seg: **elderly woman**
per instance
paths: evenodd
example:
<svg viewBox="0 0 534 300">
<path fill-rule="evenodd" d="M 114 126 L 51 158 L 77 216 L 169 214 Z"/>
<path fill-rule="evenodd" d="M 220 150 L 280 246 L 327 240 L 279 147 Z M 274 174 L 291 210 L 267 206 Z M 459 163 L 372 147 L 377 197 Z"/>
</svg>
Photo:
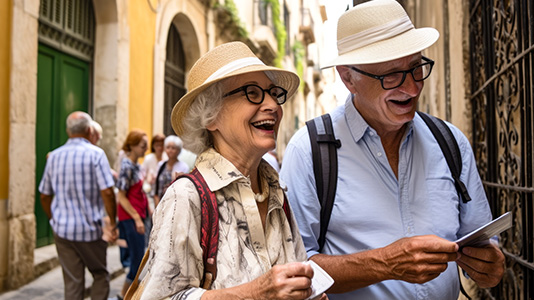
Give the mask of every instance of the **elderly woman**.
<svg viewBox="0 0 534 300">
<path fill-rule="evenodd" d="M 158 166 L 158 170 L 155 183 L 154 205 L 157 206 L 168 186 L 178 175 L 189 172 L 189 167 L 186 163 L 179 160 L 178 157 L 183 147 L 183 141 L 178 136 L 170 135 L 164 139 L 164 150 L 168 157 L 167 161 L 160 162 Z"/>
<path fill-rule="evenodd" d="M 147 208 L 148 204 L 146 196 L 142 189 L 143 183 L 143 174 L 140 170 L 140 166 L 138 160 L 143 157 L 148 147 L 148 139 L 146 133 L 140 130 L 134 129 L 127 136 L 123 144 L 122 149 L 126 153 L 126 157 L 122 159 L 119 176 L 116 185 L 118 189 L 117 199 L 119 203 L 117 211 L 119 222 L 118 227 L 122 237 L 124 237 L 128 245 L 127 254 L 130 260 L 130 269 L 126 277 L 121 293 L 117 298 L 121 298 L 126 292 L 136 275 L 139 266 L 142 260 L 145 249 L 145 229 L 144 220 L 146 217 Z"/>
<path fill-rule="evenodd" d="M 145 174 L 147 183 L 150 184 L 150 188 L 153 189 L 154 187 L 159 163 L 168 159 L 167 155 L 164 150 L 164 145 L 165 135 L 161 134 L 155 134 L 152 139 L 150 147 L 151 151 L 149 154 L 145 155 L 143 161 L 142 165 L 142 169 Z"/>
<path fill-rule="evenodd" d="M 159 299 L 163 298 L 182 299 L 306 299 L 313 293 L 310 287 L 313 274 L 311 266 L 301 262 L 306 260 L 306 253 L 293 216 L 287 217 L 283 210 L 284 192 L 279 184 L 277 172 L 261 157 L 276 146 L 276 136 L 282 116 L 282 106 L 297 90 L 299 79 L 295 73 L 264 65 L 242 42 L 232 42 L 216 47 L 199 59 L 191 69 L 188 82 L 188 93 L 177 102 L 172 113 L 172 124 L 175 131 L 184 141 L 185 147 L 199 155 L 195 166 L 217 199 L 219 221 L 218 225 L 219 233 L 216 264 L 217 276 L 209 288 L 200 287 L 204 272 L 203 254 L 200 242 L 201 213 L 199 193 L 192 182 L 185 178 L 180 178 L 169 187 L 155 211 L 147 273 L 138 289 L 143 291 L 141 299 Z"/>
</svg>

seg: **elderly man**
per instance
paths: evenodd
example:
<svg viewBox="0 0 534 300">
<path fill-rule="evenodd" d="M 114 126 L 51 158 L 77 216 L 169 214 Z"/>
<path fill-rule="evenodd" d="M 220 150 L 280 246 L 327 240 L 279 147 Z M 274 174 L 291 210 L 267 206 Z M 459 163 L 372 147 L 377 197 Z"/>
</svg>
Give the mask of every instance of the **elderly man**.
<svg viewBox="0 0 534 300">
<path fill-rule="evenodd" d="M 115 195 L 113 189 L 114 183 L 108 161 L 103 150 L 91 144 L 90 139 L 92 135 L 92 118 L 85 112 L 76 111 L 69 115 L 66 122 L 69 139 L 64 145 L 50 153 L 39 188 L 42 207 L 49 218 L 54 235 L 59 260 L 63 270 L 65 290 L 65 299 L 84 299 L 85 283 L 84 279 L 85 267 L 90 271 L 94 279 L 91 291 L 91 299 L 107 299 L 110 289 L 109 282 L 110 278 L 107 268 L 107 242 L 102 239 L 103 229 L 104 206 L 110 219 L 111 234 L 108 241 L 116 240 L 118 233 L 115 227 L 116 208 Z"/>
<path fill-rule="evenodd" d="M 329 292 L 329 299 L 457 299 L 460 285 L 457 264 L 481 287 L 491 287 L 498 284 L 504 273 L 504 256 L 497 246 L 490 244 L 483 247 L 467 247 L 459 249 L 455 240 L 491 220 L 491 213 L 476 167 L 469 141 L 455 126 L 448 124 L 459 144 L 462 158 L 463 171 L 460 178 L 466 185 L 472 200 L 465 204 L 460 200 L 446 161 L 435 138 L 420 116 L 415 114 L 418 100 L 426 78 L 430 75 L 434 62 L 420 53 L 438 39 L 439 33 L 433 28 L 415 28 L 401 5 L 392 0 L 375 0 L 358 5 L 343 14 L 338 23 L 338 56 L 325 67 L 335 66 L 342 80 L 351 94 L 344 105 L 331 112 L 334 133 L 342 146 L 337 150 L 338 166 L 337 191 L 324 246 L 321 251 L 317 238 L 320 230 L 320 204 L 317 196 L 310 140 L 307 128 L 300 129 L 292 139 L 286 149 L 281 175 L 288 188 L 288 193 L 309 257 L 327 271 L 336 280 Z"/>
</svg>

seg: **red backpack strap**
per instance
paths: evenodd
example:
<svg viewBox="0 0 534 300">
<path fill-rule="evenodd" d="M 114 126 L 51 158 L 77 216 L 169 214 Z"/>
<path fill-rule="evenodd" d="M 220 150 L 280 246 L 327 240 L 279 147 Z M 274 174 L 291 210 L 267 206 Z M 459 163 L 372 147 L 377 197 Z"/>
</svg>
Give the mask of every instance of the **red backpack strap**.
<svg viewBox="0 0 534 300">
<path fill-rule="evenodd" d="M 284 191 L 284 200 L 282 208 L 283 208 L 285 214 L 289 224 L 291 227 L 291 216 L 290 209 L 287 197 Z"/>
<path fill-rule="evenodd" d="M 203 252 L 204 274 L 201 282 L 201 286 L 206 289 L 210 289 L 211 285 L 216 278 L 217 274 L 216 258 L 218 249 L 219 231 L 218 225 L 219 221 L 217 200 L 215 195 L 208 187 L 207 183 L 195 167 L 189 174 L 184 174 L 177 178 L 185 177 L 189 178 L 195 185 L 199 194 L 201 205 L 201 247 Z M 208 261 L 211 257 L 213 260 Z"/>
<path fill-rule="evenodd" d="M 199 194 L 201 205 L 201 247 L 203 251 L 204 274 L 201 282 L 201 286 L 206 289 L 210 289 L 211 285 L 216 278 L 217 274 L 216 259 L 218 247 L 219 233 L 218 222 L 219 224 L 218 207 L 217 200 L 215 195 L 208 187 L 204 179 L 195 167 L 189 174 L 184 174 L 178 177 L 176 180 L 182 177 L 185 177 L 191 180 L 195 185 Z M 284 194 L 283 210 L 291 227 L 291 216 L 290 209 L 286 194 Z M 208 263 L 208 258 L 212 258 L 214 259 Z"/>
</svg>

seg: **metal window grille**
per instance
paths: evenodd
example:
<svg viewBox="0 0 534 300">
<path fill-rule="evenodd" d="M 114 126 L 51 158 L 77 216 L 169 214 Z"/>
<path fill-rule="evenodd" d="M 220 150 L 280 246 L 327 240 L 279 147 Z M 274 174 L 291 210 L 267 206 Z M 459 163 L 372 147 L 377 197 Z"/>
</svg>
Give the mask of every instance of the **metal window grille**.
<svg viewBox="0 0 534 300">
<path fill-rule="evenodd" d="M 39 25 L 39 41 L 74 56 L 87 61 L 92 61 L 94 49 L 95 21 L 93 6 L 91 0 L 40 0 Z"/>
<path fill-rule="evenodd" d="M 534 52 L 534 3 L 530 0 L 470 0 L 470 27 L 471 99 L 473 119 L 473 143 L 478 167 L 495 217 L 507 211 L 512 211 L 514 216 L 513 228 L 502 234 L 500 242 L 502 249 L 506 256 L 506 271 L 502 281 L 496 288 L 480 290 L 478 296 L 482 299 L 534 299 L 534 206 L 533 202 L 534 186 L 533 138 Z"/>
</svg>

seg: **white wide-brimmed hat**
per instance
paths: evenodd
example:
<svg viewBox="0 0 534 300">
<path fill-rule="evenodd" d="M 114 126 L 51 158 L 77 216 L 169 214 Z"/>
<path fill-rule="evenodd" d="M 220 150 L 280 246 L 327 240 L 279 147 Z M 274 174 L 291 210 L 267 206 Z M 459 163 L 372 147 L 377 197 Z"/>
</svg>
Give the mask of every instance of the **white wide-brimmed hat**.
<svg viewBox="0 0 534 300">
<path fill-rule="evenodd" d="M 439 37 L 439 32 L 433 28 L 422 28 L 416 29 L 402 6 L 396 0 L 373 0 L 358 5 L 345 12 L 338 20 L 337 31 L 337 40 L 338 56 L 333 60 L 322 66 L 324 68 L 341 65 L 369 64 L 390 61 L 420 52 L 435 43 Z"/>
<path fill-rule="evenodd" d="M 242 42 L 229 42 L 216 47 L 206 53 L 193 65 L 188 76 L 187 85 L 188 93 L 183 96 L 175 105 L 171 113 L 172 126 L 177 135 L 181 136 L 184 132 L 183 119 L 192 103 L 200 93 L 213 84 L 227 78 L 248 73 L 262 71 L 271 71 L 275 76 L 274 83 L 282 87 L 288 91 L 287 97 L 289 98 L 296 92 L 300 82 L 298 75 L 293 72 L 266 65 Z"/>
</svg>

